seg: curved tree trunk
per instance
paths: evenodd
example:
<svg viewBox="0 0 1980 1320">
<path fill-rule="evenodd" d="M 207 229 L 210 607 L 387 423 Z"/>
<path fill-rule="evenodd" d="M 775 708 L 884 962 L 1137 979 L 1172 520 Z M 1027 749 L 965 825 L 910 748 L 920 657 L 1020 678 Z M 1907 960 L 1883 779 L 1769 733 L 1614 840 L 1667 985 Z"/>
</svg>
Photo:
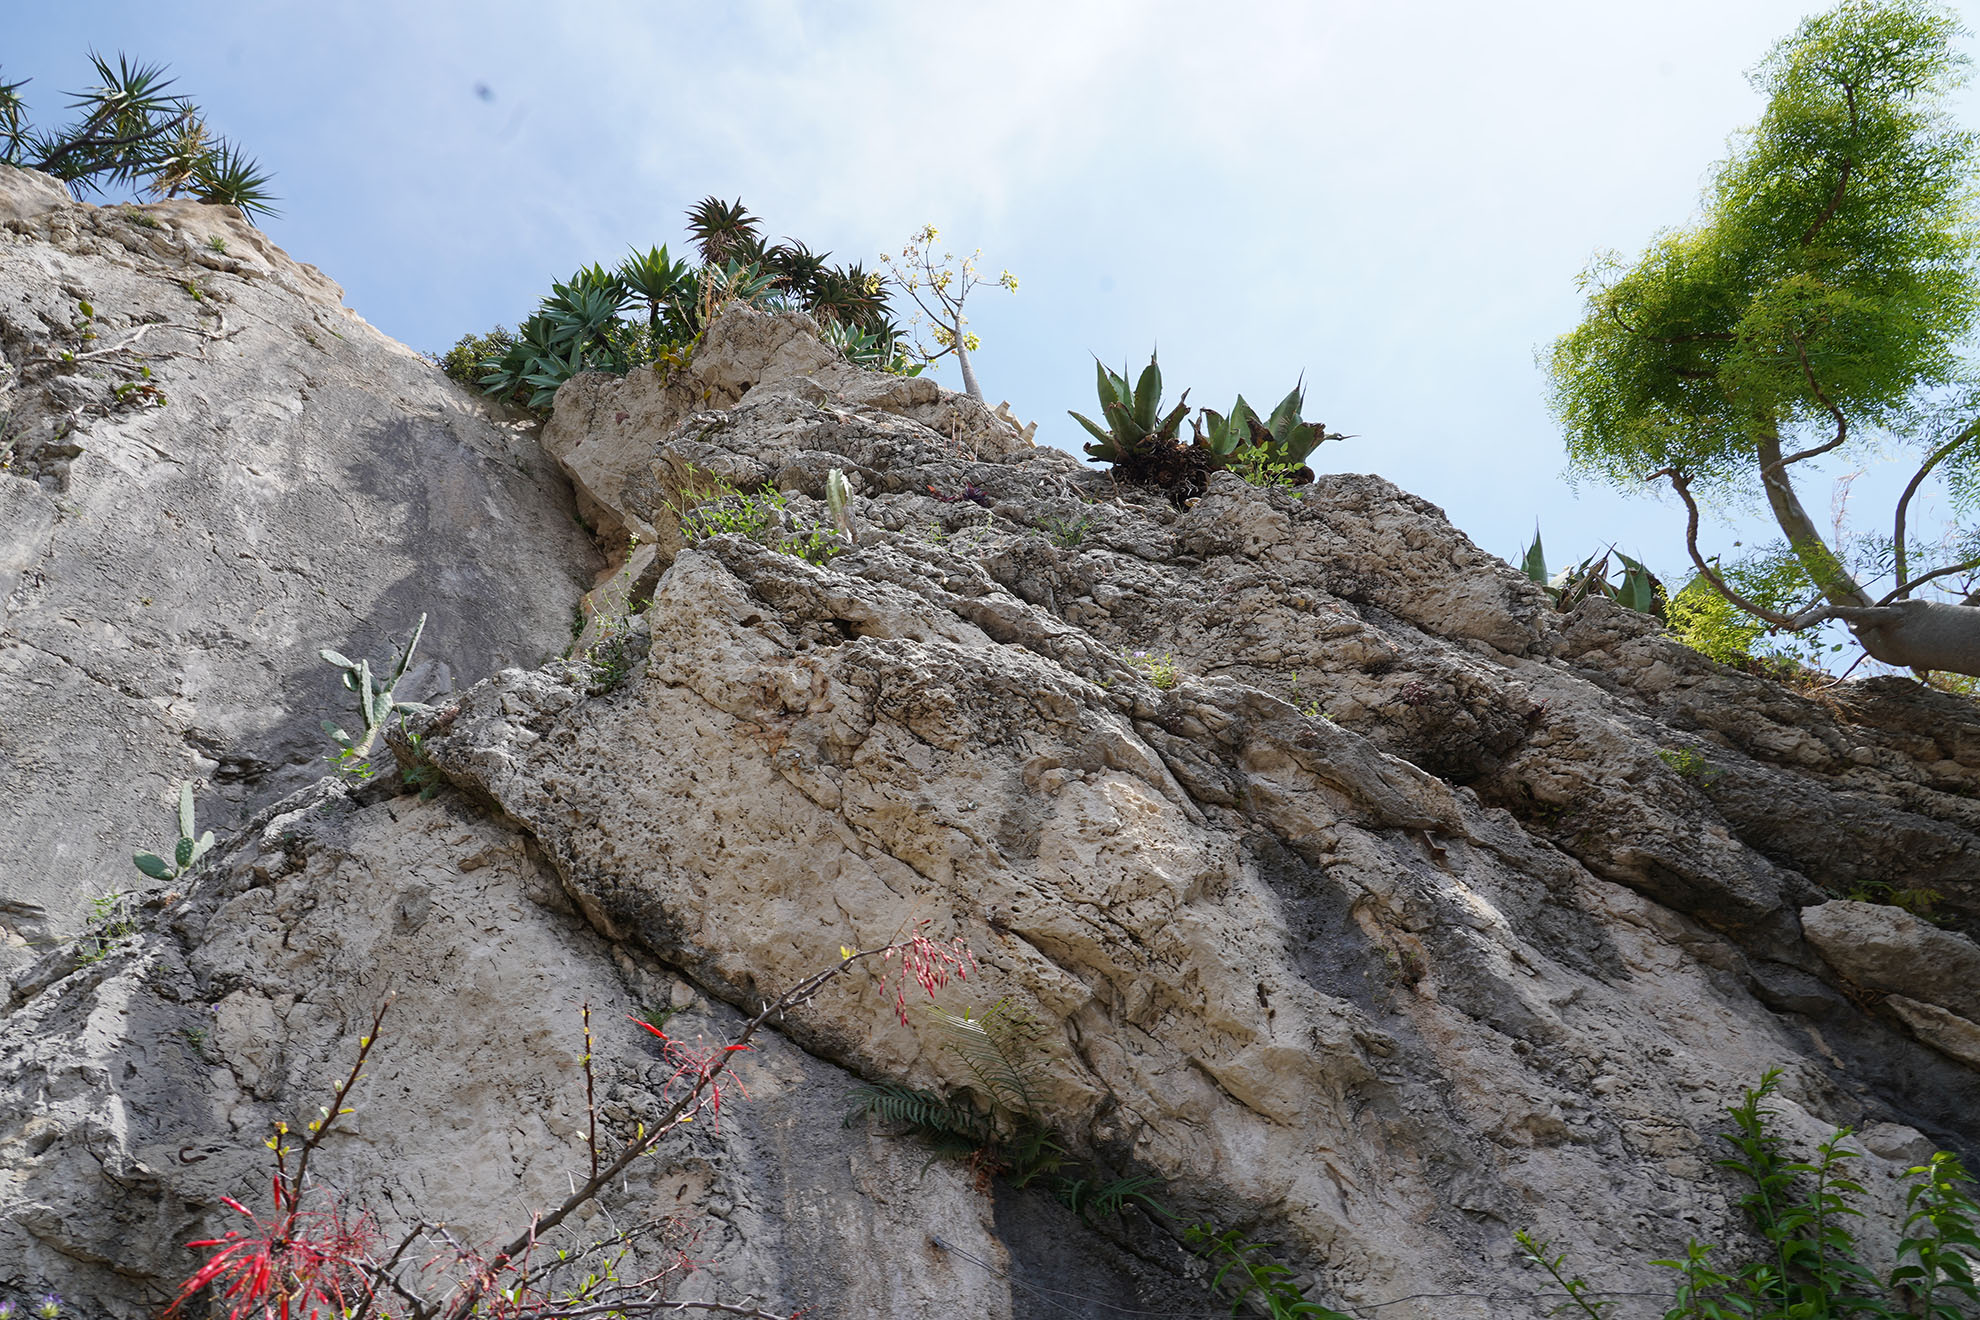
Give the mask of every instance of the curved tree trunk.
<svg viewBox="0 0 1980 1320">
<path fill-rule="evenodd" d="M 1810 578 L 1828 601 L 1837 606 L 1871 607 L 1872 600 L 1829 547 L 1799 501 L 1784 464 L 1778 429 L 1770 418 L 1762 421 L 1757 440 L 1761 478 L 1771 511 Z"/>
<path fill-rule="evenodd" d="M 1806 627 L 1830 619 L 1842 620 L 1872 659 L 1895 666 L 1980 676 L 1980 601 L 1973 598 L 1959 604 L 1910 598 L 1876 606 L 1827 544 L 1800 502 L 1785 467 L 1777 427 L 1765 420 L 1757 437 L 1760 473 L 1770 509 L 1800 561 L 1830 605 L 1801 614 L 1791 626 Z"/>
</svg>

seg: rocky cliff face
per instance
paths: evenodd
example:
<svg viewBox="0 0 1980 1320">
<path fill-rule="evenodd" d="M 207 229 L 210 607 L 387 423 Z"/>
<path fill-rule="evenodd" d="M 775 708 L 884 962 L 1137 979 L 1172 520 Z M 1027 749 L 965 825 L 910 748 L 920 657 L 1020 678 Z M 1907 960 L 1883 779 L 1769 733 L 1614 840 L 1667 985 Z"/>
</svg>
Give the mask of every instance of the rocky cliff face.
<svg viewBox="0 0 1980 1320">
<path fill-rule="evenodd" d="M 0 970 L 19 960 L 22 945 L 74 931 L 86 898 L 129 887 L 131 853 L 169 836 L 180 781 L 199 781 L 201 820 L 227 834 L 257 810 L 324 772 L 320 719 L 338 712 L 344 697 L 317 647 L 379 657 L 428 610 L 423 666 L 407 690 L 443 691 L 511 664 L 534 665 L 564 648 L 572 610 L 595 569 L 595 551 L 573 518 L 569 490 L 531 438 L 341 306 L 341 290 L 313 268 L 293 262 L 228 208 L 185 202 L 100 208 L 76 205 L 46 177 L 0 166 L 0 706 L 0 874 Z"/>
<path fill-rule="evenodd" d="M 220 1226 L 218 1198 L 259 1194 L 268 1122 L 321 1104 L 381 998 L 396 997 L 349 1130 L 322 1148 L 320 1178 L 395 1223 L 444 1217 L 464 1239 L 486 1239 L 560 1193 L 584 1160 L 578 1005 L 593 1007 L 601 1118 L 617 1132 L 652 1114 L 667 1068 L 623 1014 L 671 1012 L 670 1033 L 718 1039 L 767 995 L 918 924 L 970 941 L 982 974 L 941 993 L 952 1013 L 1003 1001 L 1032 1020 L 1036 1112 L 1090 1169 L 1158 1178 L 1165 1205 L 1272 1242 L 1332 1306 L 1385 1318 L 1540 1315 L 1511 1240 L 1520 1227 L 1577 1247 L 1576 1268 L 1606 1289 L 1661 1288 L 1647 1258 L 1741 1235 L 1734 1184 L 1713 1167 L 1723 1104 L 1779 1066 L 1783 1129 L 1797 1140 L 1856 1125 L 1870 1194 L 1888 1212 L 1903 1168 L 1937 1145 L 1980 1153 L 1979 718 L 1973 704 L 1887 680 L 1808 695 L 1714 665 L 1599 599 L 1565 616 L 1421 501 L 1365 475 L 1264 492 L 1223 475 L 1186 511 L 1128 489 L 929 383 L 854 372 L 795 319 L 733 310 L 718 322 L 687 372 L 572 381 L 543 436 L 612 553 L 582 642 L 600 662 L 521 663 L 465 688 L 397 745 L 445 778 L 437 798 L 318 783 L 264 812 L 178 889 L 150 895 L 141 931 L 88 965 L 61 948 L 15 976 L 0 1043 L 0 1288 L 55 1286 L 111 1314 L 138 1314 L 189 1268 L 179 1243 Z M 1039 1192 L 983 1187 L 883 1126 L 838 1124 L 854 1080 L 980 1087 L 930 1019 L 898 1020 L 859 975 L 821 992 L 739 1071 L 752 1097 L 662 1151 L 606 1200 L 611 1222 L 676 1214 L 700 1227 L 698 1290 L 841 1315 L 1212 1312 L 1202 1268 L 1148 1215 L 1087 1225 Z M 820 564 L 675 515 L 716 474 L 739 488 L 784 491 L 783 521 L 818 521 L 831 468 L 851 478 L 856 542 Z M 536 525 L 498 502 L 499 556 L 544 555 Z M 1943 926 L 1861 899 L 1936 889 Z M 553 651 L 567 610 L 513 620 Z M 448 612 L 412 578 L 404 608 Z"/>
</svg>

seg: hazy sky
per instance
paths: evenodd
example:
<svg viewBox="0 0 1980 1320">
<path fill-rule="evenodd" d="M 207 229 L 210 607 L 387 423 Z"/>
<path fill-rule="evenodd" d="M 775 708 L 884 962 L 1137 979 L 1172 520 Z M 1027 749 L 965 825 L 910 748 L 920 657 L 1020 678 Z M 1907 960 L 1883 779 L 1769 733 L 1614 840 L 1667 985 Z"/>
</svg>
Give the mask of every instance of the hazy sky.
<svg viewBox="0 0 1980 1320">
<path fill-rule="evenodd" d="M 1567 483 L 1535 353 L 1578 318 L 1577 274 L 1599 248 L 1637 253 L 1657 228 L 1685 222 L 1728 137 L 1761 109 L 1743 74 L 1813 6 L 1798 0 L 1446 0 L 1245 4 L 546 3 L 97 3 L 8 6 L 0 73 L 35 79 L 25 91 L 38 121 L 58 116 L 59 92 L 88 82 L 88 47 L 169 63 L 183 90 L 276 174 L 283 214 L 265 225 L 278 243 L 343 283 L 349 305 L 386 332 L 427 351 L 529 312 L 552 278 L 654 241 L 682 245 L 681 212 L 704 194 L 741 197 L 770 230 L 867 263 L 925 222 L 1022 279 L 1017 295 L 986 288 L 971 304 L 982 387 L 1068 449 L 1084 438 L 1065 410 L 1093 411 L 1093 355 L 1138 369 L 1158 344 L 1170 392 L 1224 410 L 1238 391 L 1268 407 L 1305 373 L 1309 416 L 1357 437 L 1318 452 L 1316 468 L 1378 472 L 1441 506 L 1486 549 L 1513 556 L 1540 518 L 1556 564 L 1613 540 L 1667 570 L 1683 561 L 1675 507 Z"/>
</svg>

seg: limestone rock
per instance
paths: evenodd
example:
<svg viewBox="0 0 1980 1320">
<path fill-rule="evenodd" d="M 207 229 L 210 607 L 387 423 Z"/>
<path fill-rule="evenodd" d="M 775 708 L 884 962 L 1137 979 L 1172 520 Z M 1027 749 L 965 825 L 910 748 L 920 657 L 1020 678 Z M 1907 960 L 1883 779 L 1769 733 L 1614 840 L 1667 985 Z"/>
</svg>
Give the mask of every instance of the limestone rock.
<svg viewBox="0 0 1980 1320">
<path fill-rule="evenodd" d="M 1527 1294 L 1512 1234 L 1529 1227 L 1606 1290 L 1667 1289 L 1648 1259 L 1741 1233 L 1737 1187 L 1714 1171 L 1725 1105 L 1779 1067 L 1778 1131 L 1800 1152 L 1846 1123 L 1865 1131 L 1866 1257 L 1884 1260 L 1920 1146 L 1980 1151 L 1980 1070 L 1961 1044 L 1956 935 L 1828 899 L 1849 884 L 1939 889 L 1953 914 L 1980 913 L 1969 709 L 1887 685 L 1821 701 L 1712 664 L 1604 600 L 1565 615 L 1422 502 L 1369 475 L 1263 491 L 1221 475 L 1189 509 L 1127 487 L 926 382 L 857 372 L 825 350 L 804 320 L 732 308 L 685 370 L 570 381 L 545 434 L 612 555 L 574 660 L 507 666 L 393 735 L 396 753 L 446 782 L 438 799 L 322 784 L 284 802 L 143 914 L 142 927 L 99 962 L 55 952 L 18 977 L 0 1031 L 0 1288 L 46 1283 L 133 1317 L 184 1272 L 169 1244 L 217 1226 L 219 1197 L 252 1188 L 267 1120 L 309 1112 L 381 995 L 399 995 L 355 1129 L 325 1148 L 324 1179 L 397 1215 L 446 1214 L 479 1233 L 566 1185 L 584 1159 L 572 1008 L 589 1000 L 600 1023 L 658 1004 L 684 1011 L 668 1028 L 716 1037 L 752 1008 L 840 956 L 920 929 L 969 941 L 983 974 L 943 991 L 943 1008 L 1022 1012 L 1036 1116 L 1083 1169 L 1156 1178 L 1171 1209 L 1274 1242 L 1314 1298 L 1408 1320 L 1450 1315 L 1446 1294 Z M 1144 1215 L 1085 1227 L 1037 1191 L 989 1196 L 890 1129 L 837 1124 L 852 1079 L 960 1091 L 983 1086 L 933 1018 L 893 1013 L 870 970 L 793 1010 L 743 1075 L 755 1096 L 614 1194 L 612 1214 L 686 1210 L 709 1226 L 709 1285 L 843 1314 L 1046 1314 L 1040 1294 L 1104 1312 L 1216 1310 L 1171 1226 Z M 610 1123 L 637 1122 L 667 1089 L 645 1034 L 630 1026 L 596 1049 Z M 687 536 L 673 513 L 708 473 L 780 505 L 754 535 Z M 1894 929 L 1938 960 L 1928 981 L 1854 963 L 1838 930 Z M 797 547 L 835 467 L 849 475 L 858 541 Z"/>
<path fill-rule="evenodd" d="M 168 838 L 180 780 L 197 781 L 201 821 L 225 835 L 253 811 L 323 772 L 320 719 L 341 712 L 345 696 L 317 647 L 379 657 L 426 611 L 432 620 L 407 697 L 447 691 L 509 664 L 537 664 L 563 647 L 573 606 L 598 566 L 558 473 L 528 434 L 341 306 L 341 290 L 314 268 L 294 262 L 229 208 L 183 201 L 101 208 L 72 202 L 52 179 L 0 165 L 0 686 L 0 854 L 9 926 L 38 941 L 75 929 L 85 899 L 139 881 L 129 857 Z M 0 949 L 0 975 L 20 960 Z"/>
<path fill-rule="evenodd" d="M 1980 1020 L 1980 945 L 1895 906 L 1837 900 L 1802 910 L 1801 919 L 1807 938 L 1841 974 L 1864 989 L 1902 995 L 1937 1005 L 1967 1019 Z"/>
</svg>

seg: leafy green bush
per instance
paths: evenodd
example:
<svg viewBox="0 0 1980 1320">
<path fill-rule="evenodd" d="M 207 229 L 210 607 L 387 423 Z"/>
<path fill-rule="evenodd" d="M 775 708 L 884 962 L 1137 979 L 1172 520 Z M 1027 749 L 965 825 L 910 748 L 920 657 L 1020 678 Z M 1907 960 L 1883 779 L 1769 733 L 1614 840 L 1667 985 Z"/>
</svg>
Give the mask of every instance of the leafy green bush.
<svg viewBox="0 0 1980 1320">
<path fill-rule="evenodd" d="M 1942 1151 L 1909 1171 L 1905 1215 L 1892 1269 L 1881 1276 L 1862 1261 L 1851 1222 L 1863 1215 L 1853 1202 L 1866 1191 L 1847 1167 L 1858 1155 L 1844 1144 L 1851 1130 L 1841 1129 L 1819 1145 L 1812 1160 L 1797 1160 L 1769 1124 L 1775 1113 L 1764 1104 L 1778 1089 L 1780 1072 L 1773 1069 L 1728 1110 L 1735 1129 L 1724 1137 L 1735 1153 L 1718 1163 L 1746 1179 L 1753 1188 L 1741 1200 L 1766 1248 L 1755 1258 L 1722 1268 L 1713 1262 L 1717 1247 L 1691 1240 L 1682 1257 L 1652 1261 L 1679 1276 L 1665 1320 L 1823 1320 L 1854 1316 L 1891 1320 L 1912 1316 L 1951 1320 L 1980 1315 L 1980 1287 L 1975 1278 L 1976 1258 L 1980 1258 L 1980 1205 L 1973 1200 L 1970 1179 L 1957 1157 Z M 1550 1254 L 1551 1246 L 1523 1232 L 1517 1235 L 1528 1262 L 1544 1270 L 1568 1295 L 1568 1303 L 1558 1309 L 1601 1320 L 1616 1303 L 1568 1273 L 1563 1255 Z"/>
</svg>

